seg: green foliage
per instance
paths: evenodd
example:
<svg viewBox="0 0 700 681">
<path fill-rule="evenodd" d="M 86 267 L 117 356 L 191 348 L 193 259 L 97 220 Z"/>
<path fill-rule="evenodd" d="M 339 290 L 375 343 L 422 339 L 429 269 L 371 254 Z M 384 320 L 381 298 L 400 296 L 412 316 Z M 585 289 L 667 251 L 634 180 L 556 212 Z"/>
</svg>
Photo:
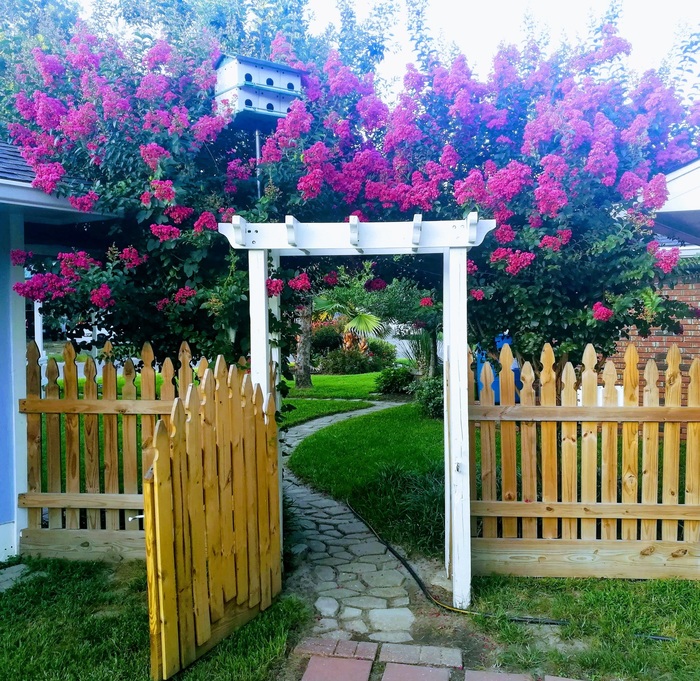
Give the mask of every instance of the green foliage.
<svg viewBox="0 0 700 681">
<path fill-rule="evenodd" d="M 328 352 L 322 359 L 320 365 L 320 369 L 321 373 L 330 374 L 361 374 L 378 371 L 382 368 L 380 360 L 363 353 L 356 349 L 347 350 L 339 349 Z"/>
<path fill-rule="evenodd" d="M 386 367 L 392 365 L 396 359 L 396 347 L 391 343 L 380 338 L 375 338 L 371 337 L 367 339 L 369 351 L 375 360 L 379 361 L 382 367 Z"/>
<path fill-rule="evenodd" d="M 409 389 L 415 379 L 413 372 L 408 367 L 402 366 L 389 366 L 382 370 L 377 378 L 376 385 L 377 391 L 383 394 L 409 394 Z"/>
<path fill-rule="evenodd" d="M 289 398 L 344 399 L 369 399 L 375 388 L 377 372 L 372 373 L 340 376 L 336 375 L 314 375 L 312 388 L 304 389 L 298 389 L 293 386 L 289 387 Z"/>
<path fill-rule="evenodd" d="M 428 417 L 436 419 L 442 419 L 444 415 L 444 390 L 443 379 L 440 375 L 432 378 L 426 378 L 414 384 L 413 394 L 416 402 L 419 407 L 422 414 Z"/>
<path fill-rule="evenodd" d="M 331 323 L 318 326 L 312 330 L 312 337 L 311 342 L 312 356 L 325 356 L 330 351 L 339 349 L 342 343 L 342 333 L 336 324 Z"/>
</svg>

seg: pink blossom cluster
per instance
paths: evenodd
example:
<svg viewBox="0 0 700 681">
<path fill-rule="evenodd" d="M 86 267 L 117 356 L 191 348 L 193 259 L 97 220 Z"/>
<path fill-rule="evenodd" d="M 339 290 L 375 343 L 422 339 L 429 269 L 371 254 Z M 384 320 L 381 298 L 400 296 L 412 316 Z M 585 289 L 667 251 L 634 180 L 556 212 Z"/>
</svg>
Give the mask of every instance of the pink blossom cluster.
<svg viewBox="0 0 700 681">
<path fill-rule="evenodd" d="M 593 317 L 596 321 L 600 321 L 605 322 L 611 319 L 614 315 L 614 311 L 606 306 L 601 302 L 596 302 L 593 306 Z"/>
<path fill-rule="evenodd" d="M 156 143 L 152 142 L 145 145 L 140 145 L 139 150 L 142 158 L 148 167 L 154 172 L 157 170 L 159 162 L 161 158 L 170 158 L 170 152 Z"/>
<path fill-rule="evenodd" d="M 213 213 L 206 211 L 201 213 L 199 217 L 194 224 L 194 232 L 201 233 L 205 229 L 216 231 L 218 230 L 218 223 L 216 217 Z"/>
<path fill-rule="evenodd" d="M 220 220 L 221 222 L 226 223 L 231 222 L 233 216 L 236 212 L 234 208 L 231 207 L 219 208 Z"/>
<path fill-rule="evenodd" d="M 330 287 L 334 287 L 338 285 L 339 281 L 338 275 L 336 271 L 331 271 L 325 275 L 324 274 L 323 280 L 326 285 Z"/>
<path fill-rule="evenodd" d="M 281 294 L 285 286 L 285 283 L 283 279 L 272 278 L 268 278 L 266 281 L 267 293 L 269 297 L 278 296 Z"/>
<path fill-rule="evenodd" d="M 13 285 L 13 290 L 21 296 L 31 300 L 41 302 L 50 298 L 52 300 L 64 298 L 67 295 L 76 291 L 71 285 L 71 282 L 62 276 L 50 272 L 48 273 L 39 273 L 35 274 L 24 282 L 18 282 Z"/>
<path fill-rule="evenodd" d="M 343 64 L 337 51 L 331 50 L 323 69 L 328 77 L 328 82 L 331 95 L 341 97 L 350 95 L 358 91 L 360 84 L 359 80 L 348 67 Z"/>
<path fill-rule="evenodd" d="M 136 248 L 130 246 L 123 249 L 119 254 L 119 258 L 123 262 L 126 269 L 134 269 L 148 260 L 148 255 L 144 254 L 142 257 Z"/>
<path fill-rule="evenodd" d="M 387 283 L 382 279 L 378 277 L 374 277 L 366 281 L 364 285 L 365 290 L 369 292 L 376 292 L 384 290 L 387 286 Z"/>
<path fill-rule="evenodd" d="M 81 277 L 78 271 L 86 271 L 94 267 L 100 267 L 102 263 L 92 258 L 86 251 L 76 251 L 74 252 L 64 252 L 57 255 L 61 274 L 66 280 L 71 282 L 78 281 Z"/>
<path fill-rule="evenodd" d="M 31 186 L 40 189 L 50 195 L 55 189 L 58 183 L 65 174 L 65 170 L 61 163 L 55 162 L 51 163 L 39 163 L 34 166 L 35 176 Z"/>
<path fill-rule="evenodd" d="M 175 191 L 173 187 L 173 182 L 170 180 L 152 180 L 151 185 L 155 198 L 165 202 L 169 202 L 175 200 Z"/>
<path fill-rule="evenodd" d="M 430 307 L 434 306 L 434 302 L 432 298 L 430 297 L 424 297 L 420 299 L 419 304 L 422 307 Z"/>
<path fill-rule="evenodd" d="M 88 193 L 82 196 L 70 196 L 68 197 L 70 205 L 77 210 L 88 213 L 92 211 L 96 202 L 99 200 L 99 196 L 91 189 Z"/>
<path fill-rule="evenodd" d="M 160 66 L 167 66 L 173 56 L 173 51 L 171 46 L 164 40 L 158 40 L 148 51 L 144 57 L 143 62 L 146 67 L 147 68 L 152 70 Z"/>
<path fill-rule="evenodd" d="M 174 97 L 173 93 L 169 91 L 170 85 L 170 79 L 162 74 L 148 73 L 143 76 L 135 93 L 135 97 L 149 102 L 168 101 Z"/>
<path fill-rule="evenodd" d="M 305 292 L 311 290 L 311 283 L 307 273 L 303 272 L 291 279 L 290 279 L 288 283 L 289 287 L 296 291 L 303 291 Z"/>
<path fill-rule="evenodd" d="M 563 157 L 554 154 L 550 154 L 542 158 L 541 163 L 543 170 L 538 179 L 534 194 L 536 207 L 539 213 L 554 219 L 568 203 L 569 199 L 561 181 L 567 171 L 568 167 Z"/>
<path fill-rule="evenodd" d="M 356 105 L 356 109 L 364 125 L 367 130 L 374 130 L 382 128 L 386 123 L 389 113 L 389 108 L 379 97 L 374 94 L 370 94 L 361 98 Z"/>
<path fill-rule="evenodd" d="M 471 296 L 476 300 L 483 300 L 485 296 L 484 291 L 481 289 L 472 289 L 470 292 Z"/>
<path fill-rule="evenodd" d="M 224 129 L 229 122 L 229 118 L 224 116 L 210 116 L 206 115 L 199 118 L 191 127 L 195 140 L 200 143 L 212 142 L 215 141 L 220 132 Z"/>
<path fill-rule="evenodd" d="M 112 293 L 110 287 L 106 284 L 102 284 L 97 288 L 90 291 L 90 301 L 98 308 L 105 309 L 116 304 L 112 297 Z"/>
<path fill-rule="evenodd" d="M 90 136 L 95 130 L 98 119 L 98 115 L 95 106 L 92 102 L 87 102 L 77 107 L 69 110 L 61 119 L 60 128 L 67 138 L 73 141 Z"/>
<path fill-rule="evenodd" d="M 516 236 L 515 232 L 509 224 L 505 223 L 500 225 L 494 232 L 494 236 L 496 240 L 499 244 L 506 244 L 511 242 L 515 240 Z"/>
<path fill-rule="evenodd" d="M 151 233 L 162 242 L 173 240 L 179 238 L 181 234 L 181 230 L 176 227 L 168 225 L 152 224 L 150 228 Z"/>
<path fill-rule="evenodd" d="M 548 235 L 543 236 L 539 244 L 539 248 L 548 249 L 555 252 L 559 252 L 562 246 L 568 244 L 572 235 L 572 230 L 558 230 L 556 236 Z"/>
<path fill-rule="evenodd" d="M 161 299 L 156 302 L 155 306 L 157 311 L 161 312 L 165 310 L 170 303 L 170 299 L 166 297 Z"/>
<path fill-rule="evenodd" d="M 469 259 L 467 261 L 467 275 L 471 275 L 475 274 L 478 270 L 478 266 L 477 265 L 473 260 Z"/>
<path fill-rule="evenodd" d="M 251 176 L 251 167 L 250 163 L 246 163 L 241 159 L 237 158 L 227 163 L 225 191 L 231 193 L 236 192 L 236 180 L 248 180 Z"/>
<path fill-rule="evenodd" d="M 172 206 L 168 206 L 163 210 L 164 214 L 171 218 L 175 224 L 180 224 L 191 217 L 194 212 L 193 208 L 181 205 L 174 205 Z"/>
<path fill-rule="evenodd" d="M 667 275 L 676 267 L 680 257 L 680 251 L 678 247 L 669 249 L 660 250 L 655 254 L 656 258 L 654 265 Z"/>
<path fill-rule="evenodd" d="M 24 267 L 33 256 L 33 254 L 30 250 L 29 252 L 19 249 L 14 249 L 10 251 L 10 261 L 13 266 L 19 266 Z"/>
<path fill-rule="evenodd" d="M 190 287 L 185 286 L 178 289 L 174 296 L 174 302 L 179 305 L 184 305 L 188 300 L 196 295 L 196 290 Z"/>
<path fill-rule="evenodd" d="M 65 67 L 58 56 L 44 53 L 40 48 L 37 47 L 32 50 L 32 55 L 36 66 L 43 79 L 44 85 L 48 87 L 54 85 L 54 77 L 62 78 L 65 73 Z"/>
<path fill-rule="evenodd" d="M 515 250 L 508 248 L 501 247 L 494 250 L 490 257 L 490 262 L 495 263 L 505 259 L 507 263 L 505 269 L 508 274 L 515 275 L 530 265 L 535 259 L 535 254 L 530 252 L 524 252 L 520 250 Z"/>
</svg>

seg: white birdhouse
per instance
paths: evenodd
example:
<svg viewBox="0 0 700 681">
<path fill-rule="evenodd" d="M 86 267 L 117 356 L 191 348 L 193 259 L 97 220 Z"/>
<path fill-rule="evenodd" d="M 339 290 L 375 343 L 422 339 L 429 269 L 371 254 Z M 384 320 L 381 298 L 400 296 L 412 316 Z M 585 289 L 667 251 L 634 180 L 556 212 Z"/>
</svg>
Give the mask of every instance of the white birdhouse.
<svg viewBox="0 0 700 681">
<path fill-rule="evenodd" d="M 218 105 L 231 107 L 236 114 L 235 123 L 238 127 L 260 128 L 274 127 L 278 119 L 286 116 L 293 100 L 301 96 L 301 76 L 303 71 L 269 61 L 239 55 L 235 56 L 223 55 L 216 66 L 217 76 L 215 95 Z"/>
</svg>

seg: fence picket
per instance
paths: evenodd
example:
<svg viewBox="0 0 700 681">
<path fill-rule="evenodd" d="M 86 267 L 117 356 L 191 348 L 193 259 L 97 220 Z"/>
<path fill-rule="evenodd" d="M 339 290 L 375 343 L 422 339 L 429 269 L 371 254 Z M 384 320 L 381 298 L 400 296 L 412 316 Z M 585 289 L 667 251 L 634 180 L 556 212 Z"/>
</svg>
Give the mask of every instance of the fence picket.
<svg viewBox="0 0 700 681">
<path fill-rule="evenodd" d="M 603 503 L 617 503 L 617 481 L 618 459 L 617 447 L 618 439 L 618 427 L 616 423 L 603 423 L 602 428 L 601 483 L 601 499 Z M 616 389 L 617 373 L 614 365 L 611 361 L 607 361 L 604 368 L 603 377 L 604 386 L 603 395 L 603 406 L 617 406 L 617 394 Z M 617 539 L 617 519 L 602 519 L 602 530 L 601 534 L 603 539 Z"/>
<path fill-rule="evenodd" d="M 139 472 L 137 468 L 138 459 L 137 444 L 137 415 L 123 415 L 122 420 L 122 459 L 123 481 L 123 493 L 134 494 L 138 493 L 138 484 Z M 123 399 L 135 400 L 137 395 L 135 381 L 136 373 L 132 359 L 128 359 L 125 363 L 123 369 L 124 384 L 122 390 Z M 138 530 L 140 526 L 139 520 L 134 517 L 139 514 L 136 508 L 124 511 L 125 521 L 125 528 L 131 530 Z M 130 516 L 133 520 L 129 521 Z"/>
<path fill-rule="evenodd" d="M 76 414 L 65 414 L 65 447 L 66 493 L 80 493 L 80 417 Z M 63 348 L 64 372 L 64 395 L 67 400 L 78 399 L 78 382 L 75 350 L 69 341 Z M 65 509 L 66 529 L 78 529 L 80 525 L 80 513 L 78 509 Z"/>
<path fill-rule="evenodd" d="M 49 492 L 62 492 L 61 456 L 61 433 L 60 422 L 61 416 L 57 414 L 46 414 L 47 464 L 47 471 L 48 481 L 47 488 Z M 47 365 L 47 378 L 46 395 L 47 399 L 59 399 L 60 391 L 58 384 L 59 370 L 55 359 L 50 358 Z M 49 509 L 49 529 L 61 529 L 63 525 L 63 511 L 59 509 Z"/>
<path fill-rule="evenodd" d="M 242 376 L 235 364 L 230 367 L 228 375 L 228 385 L 232 395 L 231 406 L 231 415 L 232 431 L 234 436 L 232 469 L 233 481 L 233 501 L 237 599 L 239 605 L 247 602 L 249 595 L 248 564 L 248 528 L 246 516 L 247 508 L 247 493 L 244 450 L 244 420 L 242 398 Z"/>
<path fill-rule="evenodd" d="M 91 414 L 84 414 L 83 419 L 84 449 L 85 477 L 85 491 L 90 494 L 100 492 L 99 432 L 99 416 Z M 98 400 L 98 389 L 96 381 L 96 366 L 93 357 L 87 356 L 84 366 L 85 381 L 84 386 L 84 400 Z M 101 528 L 100 514 L 98 510 L 87 509 L 87 528 L 92 530 Z"/>
<path fill-rule="evenodd" d="M 685 494 L 685 504 L 700 504 L 700 423 L 694 422 L 688 424 L 686 451 Z M 688 387 L 687 400 L 689 407 L 700 407 L 700 358 L 695 357 L 690 368 L 690 382 Z M 700 542 L 700 522 L 690 520 L 685 523 L 683 537 L 685 542 Z"/>
<path fill-rule="evenodd" d="M 206 524 L 204 510 L 204 493 L 200 402 L 199 391 L 191 383 L 187 392 L 185 405 L 187 414 L 185 427 L 188 446 L 187 450 L 188 468 L 188 486 L 187 503 L 191 533 L 192 574 L 196 643 L 201 646 L 211 637 L 211 619 L 209 605 L 207 566 Z"/>
<path fill-rule="evenodd" d="M 497 500 L 497 481 L 495 423 L 491 422 L 481 422 L 481 464 L 482 500 Z M 482 366 L 481 379 L 482 387 L 480 395 L 480 404 L 485 405 L 493 405 L 495 401 L 493 386 L 494 379 L 492 367 L 488 362 Z M 483 518 L 483 537 L 497 537 L 497 518 Z"/>
<path fill-rule="evenodd" d="M 156 374 L 153 366 L 155 358 L 151 344 L 146 341 L 141 348 L 141 359 L 143 363 L 141 370 L 141 398 L 144 400 L 156 400 Z M 142 474 L 145 475 L 151 466 L 154 450 L 152 446 L 152 440 L 155 428 L 156 420 L 156 415 L 144 414 L 141 419 Z M 161 399 L 164 399 L 161 394 Z"/>
<path fill-rule="evenodd" d="M 557 502 L 558 497 L 557 424 L 553 422 L 543 422 L 541 426 L 542 458 L 542 500 L 546 502 Z M 540 359 L 542 366 L 540 377 L 540 402 L 542 406 L 556 406 L 556 375 L 554 370 L 555 358 L 551 345 L 549 343 L 544 346 Z M 554 519 L 544 519 L 542 525 L 542 536 L 549 539 L 558 537 L 558 521 Z"/>
<path fill-rule="evenodd" d="M 642 504 L 658 504 L 659 464 L 659 423 L 643 423 L 642 483 Z M 659 393 L 658 384 L 659 374 L 657 366 L 653 359 L 647 361 L 644 374 L 645 384 L 643 395 L 643 406 L 648 407 L 655 407 L 659 405 Z M 641 540 L 656 540 L 658 536 L 658 521 L 653 519 L 642 519 L 641 524 Z"/>
<path fill-rule="evenodd" d="M 516 424 L 512 422 L 502 422 L 501 427 L 501 457 L 502 477 L 501 496 L 504 501 L 516 501 L 518 497 L 517 480 Z M 500 405 L 506 406 L 515 404 L 515 381 L 512 367 L 513 357 L 510 345 L 506 344 L 501 348 L 500 357 L 501 368 L 500 375 Z M 502 520 L 502 531 L 504 537 L 517 537 L 518 532 L 517 523 L 517 518 L 504 518 Z"/>
<path fill-rule="evenodd" d="M 215 362 L 214 376 L 216 381 L 215 388 L 215 407 L 216 433 L 218 460 L 218 478 L 220 502 L 223 582 L 224 598 L 227 602 L 236 597 L 236 584 L 233 519 L 231 425 L 230 418 L 230 401 L 229 388 L 227 384 L 227 368 L 223 357 L 219 356 Z"/>
<path fill-rule="evenodd" d="M 621 491 L 622 503 L 638 503 L 638 472 L 639 450 L 638 444 L 639 424 L 635 422 L 625 422 L 622 427 L 622 484 Z M 636 348 L 633 344 L 629 344 L 625 353 L 625 367 L 623 378 L 624 406 L 639 406 L 639 375 L 638 364 L 639 360 Z M 632 540 L 637 539 L 637 529 L 638 523 L 636 519 L 622 520 L 622 539 Z"/>
<path fill-rule="evenodd" d="M 281 591 L 282 585 L 281 571 L 282 561 L 280 523 L 279 455 L 278 450 L 278 431 L 275 419 L 276 409 L 274 391 L 269 395 L 266 405 L 266 431 L 268 462 L 270 525 L 271 586 L 273 599 Z"/>
<path fill-rule="evenodd" d="M 270 606 L 272 598 L 271 585 L 271 570 L 270 521 L 268 463 L 267 440 L 267 431 L 264 416 L 264 400 L 260 386 L 256 385 L 254 395 L 255 421 L 255 440 L 257 471 L 258 525 L 260 560 L 261 609 L 265 610 Z"/>
<path fill-rule="evenodd" d="M 577 502 L 577 495 L 578 481 L 577 476 L 578 460 L 577 437 L 577 423 L 573 422 L 562 423 L 561 432 L 561 502 Z M 572 364 L 567 362 L 562 373 L 562 382 L 561 403 L 563 407 L 576 406 L 577 402 L 576 383 L 576 375 Z M 577 519 L 562 519 L 562 539 L 577 539 Z"/>
<path fill-rule="evenodd" d="M 469 455 L 470 477 L 470 499 L 477 499 L 477 465 L 476 442 L 476 425 L 473 419 L 469 419 Z M 470 348 L 468 351 L 468 405 L 474 405 L 476 401 L 475 394 L 475 377 L 473 369 L 473 356 Z M 477 531 L 477 522 L 476 518 L 473 514 L 471 517 L 471 535 L 476 537 Z M 446 516 L 450 513 L 449 504 L 449 499 L 445 498 L 445 510 Z M 447 536 L 445 540 L 446 545 L 452 546 L 451 537 Z"/>
<path fill-rule="evenodd" d="M 118 415 L 103 415 L 104 456 L 104 467 L 105 493 L 119 493 L 119 463 L 118 440 Z M 117 400 L 117 381 L 116 370 L 112 358 L 112 345 L 108 340 L 103 349 L 106 360 L 103 369 L 103 399 Z M 115 510 L 106 510 L 106 530 L 119 530 L 119 518 L 120 512 Z"/>
<path fill-rule="evenodd" d="M 29 492 L 40 492 L 42 488 L 41 482 L 42 460 L 42 414 L 27 415 L 27 488 Z M 40 355 L 39 348 L 33 340 L 27 347 L 27 357 L 26 378 L 27 396 L 39 399 L 41 395 L 41 368 L 39 363 Z M 37 528 L 41 527 L 41 509 L 37 508 L 28 510 L 28 528 Z M 49 514 L 49 521 L 51 525 L 51 516 L 53 511 L 54 526 L 60 527 L 60 509 L 50 509 Z M 59 468 L 58 489 L 48 491 L 60 491 L 60 470 Z M 51 479 L 46 482 L 51 486 Z M 55 524 L 58 518 L 58 525 Z"/>
<path fill-rule="evenodd" d="M 594 422 L 583 422 L 582 427 L 581 462 L 581 502 L 596 503 L 597 499 L 597 482 L 598 460 L 597 446 L 598 442 L 598 424 Z M 583 357 L 584 369 L 581 376 L 582 406 L 597 406 L 597 385 L 598 377 L 596 371 L 597 356 L 593 346 L 589 343 L 585 349 Z M 581 519 L 581 539 L 597 539 L 596 520 Z"/>
<path fill-rule="evenodd" d="M 257 527 L 258 507 L 256 472 L 255 419 L 255 408 L 253 402 L 253 389 L 250 374 L 245 374 L 243 381 L 243 442 L 247 508 L 246 512 L 248 549 L 248 564 L 249 596 L 248 605 L 252 607 L 259 604 L 261 599 L 260 586 L 260 564 L 258 526 Z"/>
<path fill-rule="evenodd" d="M 202 438 L 204 495 L 206 514 L 206 526 L 210 607 L 212 623 L 218 621 L 224 614 L 222 550 L 220 518 L 220 506 L 215 423 L 216 409 L 214 398 L 214 385 L 215 381 L 212 371 L 207 367 L 204 371 L 200 385 L 200 395 L 202 395 Z"/>
<path fill-rule="evenodd" d="M 187 394 L 188 387 L 193 381 L 194 376 L 191 365 L 192 359 L 192 354 L 188 343 L 184 341 L 180 346 L 178 353 L 179 368 L 178 371 L 178 395 L 182 396 Z"/>
<path fill-rule="evenodd" d="M 536 502 L 538 498 L 537 493 L 537 436 L 536 425 L 532 423 L 521 422 L 521 463 L 522 485 L 522 501 L 527 502 Z M 535 406 L 535 392 L 533 386 L 535 378 L 534 371 L 529 361 L 523 365 L 521 372 L 522 387 L 520 393 L 520 403 L 525 406 Z M 533 518 L 522 518 L 522 534 L 524 538 L 537 538 L 537 520 Z"/>
<path fill-rule="evenodd" d="M 678 504 L 679 477 L 680 423 L 665 423 L 663 441 L 663 465 L 662 502 L 666 504 Z M 667 355 L 667 369 L 665 373 L 665 406 L 680 406 L 681 402 L 682 377 L 680 370 L 681 355 L 677 345 L 672 344 Z M 662 540 L 667 541 L 673 541 L 678 539 L 678 521 L 670 520 L 663 520 L 662 525 Z"/>
</svg>

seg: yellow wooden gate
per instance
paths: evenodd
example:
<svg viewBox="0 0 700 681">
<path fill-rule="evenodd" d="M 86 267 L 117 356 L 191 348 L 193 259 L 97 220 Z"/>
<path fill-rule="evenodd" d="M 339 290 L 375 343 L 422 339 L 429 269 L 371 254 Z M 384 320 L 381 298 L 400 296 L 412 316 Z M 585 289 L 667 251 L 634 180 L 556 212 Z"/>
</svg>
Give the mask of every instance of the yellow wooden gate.
<svg viewBox="0 0 700 681">
<path fill-rule="evenodd" d="M 280 496 L 274 398 L 269 395 L 265 404 L 259 385 L 254 389 L 248 375 L 242 375 L 234 365 L 229 370 L 220 356 L 214 371 L 206 368 L 199 386 L 191 385 L 184 401 L 176 399 L 170 416 L 157 424 L 153 442 L 154 462 L 144 481 L 144 498 L 151 648 L 151 677 L 157 681 L 167 679 L 202 656 L 224 638 L 268 607 L 281 588 Z"/>
</svg>

